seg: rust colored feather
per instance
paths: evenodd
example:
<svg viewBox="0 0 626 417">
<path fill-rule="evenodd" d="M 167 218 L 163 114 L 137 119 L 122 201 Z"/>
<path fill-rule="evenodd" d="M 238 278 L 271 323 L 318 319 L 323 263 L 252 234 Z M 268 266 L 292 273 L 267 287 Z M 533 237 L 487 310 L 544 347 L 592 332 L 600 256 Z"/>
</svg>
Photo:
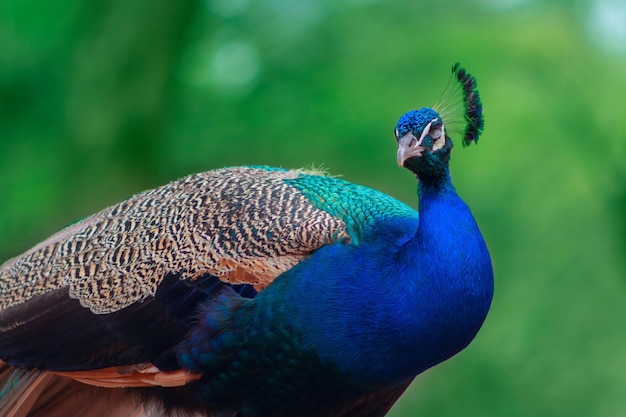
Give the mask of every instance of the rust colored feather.
<svg viewBox="0 0 626 417">
<path fill-rule="evenodd" d="M 100 390 L 65 377 L 48 372 L 18 370 L 0 362 L 0 382 L 10 382 L 12 389 L 8 392 L 3 392 L 4 397 L 0 398 L 0 417 L 63 417 L 79 415 L 93 417 L 147 417 L 142 404 L 122 390 Z"/>
<path fill-rule="evenodd" d="M 82 383 L 99 387 L 114 388 L 143 387 L 157 386 L 168 387 L 182 386 L 201 377 L 201 374 L 195 374 L 185 370 L 165 371 L 161 371 L 156 367 L 149 364 L 139 364 L 123 367 L 112 367 L 101 369 L 67 372 L 51 372 L 57 375 L 73 379 Z"/>
</svg>

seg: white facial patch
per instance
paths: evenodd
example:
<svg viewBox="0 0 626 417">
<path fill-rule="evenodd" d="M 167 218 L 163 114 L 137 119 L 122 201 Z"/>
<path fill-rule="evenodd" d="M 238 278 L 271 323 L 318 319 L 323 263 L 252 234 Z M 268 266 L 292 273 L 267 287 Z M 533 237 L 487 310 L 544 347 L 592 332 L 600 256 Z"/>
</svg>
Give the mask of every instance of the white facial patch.
<svg viewBox="0 0 626 417">
<path fill-rule="evenodd" d="M 427 124 L 423 130 L 421 135 L 417 143 L 418 147 L 422 142 L 424 138 L 428 135 L 432 124 L 436 119 L 433 119 L 432 121 Z"/>
<path fill-rule="evenodd" d="M 443 125 L 437 126 L 431 131 L 432 123 L 438 120 L 438 118 L 435 118 L 425 126 L 419 139 L 416 144 L 420 146 L 424 138 L 429 134 L 435 141 L 433 144 L 432 152 L 436 151 L 442 148 L 445 144 L 445 129 Z"/>
</svg>

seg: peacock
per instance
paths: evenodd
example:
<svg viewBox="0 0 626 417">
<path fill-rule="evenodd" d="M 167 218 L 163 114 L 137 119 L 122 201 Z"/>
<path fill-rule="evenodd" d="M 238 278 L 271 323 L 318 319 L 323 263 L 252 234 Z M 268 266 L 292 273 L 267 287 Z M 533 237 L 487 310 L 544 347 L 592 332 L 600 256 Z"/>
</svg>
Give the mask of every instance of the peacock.
<svg viewBox="0 0 626 417">
<path fill-rule="evenodd" d="M 196 174 L 139 194 L 65 228 L 23 254 L 5 262 L 0 269 L 0 417 L 55 416 L 372 417 L 383 416 L 417 375 L 456 354 L 470 344 L 487 316 L 493 293 L 493 274 L 490 255 L 475 219 L 452 185 L 448 166 L 453 145 L 444 122 L 452 127 L 454 110 L 443 105 L 411 111 L 400 117 L 395 129 L 398 165 L 411 171 L 418 179 L 419 212 L 385 194 L 312 170 L 292 170 L 262 166 L 231 167 Z M 477 141 L 485 123 L 475 78 L 457 64 L 452 69 L 452 92 L 460 99 L 463 145 Z"/>
</svg>

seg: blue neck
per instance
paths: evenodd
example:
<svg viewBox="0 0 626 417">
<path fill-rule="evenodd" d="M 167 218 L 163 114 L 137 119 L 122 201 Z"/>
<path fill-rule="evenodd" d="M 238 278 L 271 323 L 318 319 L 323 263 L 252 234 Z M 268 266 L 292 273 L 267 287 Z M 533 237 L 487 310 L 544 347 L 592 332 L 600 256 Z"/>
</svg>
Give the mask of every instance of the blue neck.
<svg viewBox="0 0 626 417">
<path fill-rule="evenodd" d="M 405 323 L 396 336 L 395 348 L 399 356 L 404 356 L 404 364 L 398 363 L 400 373 L 412 360 L 416 371 L 420 372 L 452 356 L 469 344 L 481 326 L 490 305 L 493 288 L 493 275 L 488 250 L 470 210 L 458 195 L 448 177 L 436 184 L 420 182 L 418 190 L 419 200 L 419 224 L 415 234 L 398 253 L 399 263 L 407 269 L 395 280 L 398 299 L 404 301 L 397 305 L 396 313 Z"/>
<path fill-rule="evenodd" d="M 446 175 L 437 182 L 420 181 L 418 185 L 419 216 L 420 220 L 418 230 L 412 243 L 418 247 L 411 247 L 411 250 L 424 251 L 424 253 L 436 253 L 441 256 L 445 252 L 451 249 L 449 245 L 454 245 L 455 241 L 459 241 L 459 231 L 471 229 L 470 233 L 480 234 L 469 209 L 458 195 L 450 179 L 449 172 L 446 170 Z M 462 245 L 465 242 L 456 242 Z"/>
<path fill-rule="evenodd" d="M 456 193 L 448 178 L 435 184 L 419 184 L 420 219 L 397 218 L 378 223 L 375 237 L 358 245 L 330 245 L 321 249 L 307 261 L 295 267 L 293 272 L 301 275 L 291 289 L 297 291 L 299 303 L 294 308 L 294 317 L 303 322 L 308 333 L 303 337 L 323 359 L 339 365 L 343 371 L 370 385 L 396 383 L 407 380 L 457 353 L 471 341 L 482 324 L 490 304 L 493 288 L 493 278 L 488 251 L 477 226 L 467 206 Z M 338 270 L 335 259 L 341 258 L 343 269 Z M 339 329 L 330 335 L 328 329 Z"/>
</svg>

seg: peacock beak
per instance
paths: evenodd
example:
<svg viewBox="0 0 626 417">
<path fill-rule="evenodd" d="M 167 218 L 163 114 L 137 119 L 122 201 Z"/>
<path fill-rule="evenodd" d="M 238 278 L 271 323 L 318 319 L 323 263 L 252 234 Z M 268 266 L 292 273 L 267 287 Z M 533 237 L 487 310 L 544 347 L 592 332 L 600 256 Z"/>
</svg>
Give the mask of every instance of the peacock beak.
<svg viewBox="0 0 626 417">
<path fill-rule="evenodd" d="M 400 138 L 398 142 L 397 161 L 399 166 L 403 167 L 405 162 L 409 159 L 415 157 L 421 157 L 423 152 L 426 148 L 420 145 L 415 135 L 411 132 L 410 132 Z"/>
</svg>

